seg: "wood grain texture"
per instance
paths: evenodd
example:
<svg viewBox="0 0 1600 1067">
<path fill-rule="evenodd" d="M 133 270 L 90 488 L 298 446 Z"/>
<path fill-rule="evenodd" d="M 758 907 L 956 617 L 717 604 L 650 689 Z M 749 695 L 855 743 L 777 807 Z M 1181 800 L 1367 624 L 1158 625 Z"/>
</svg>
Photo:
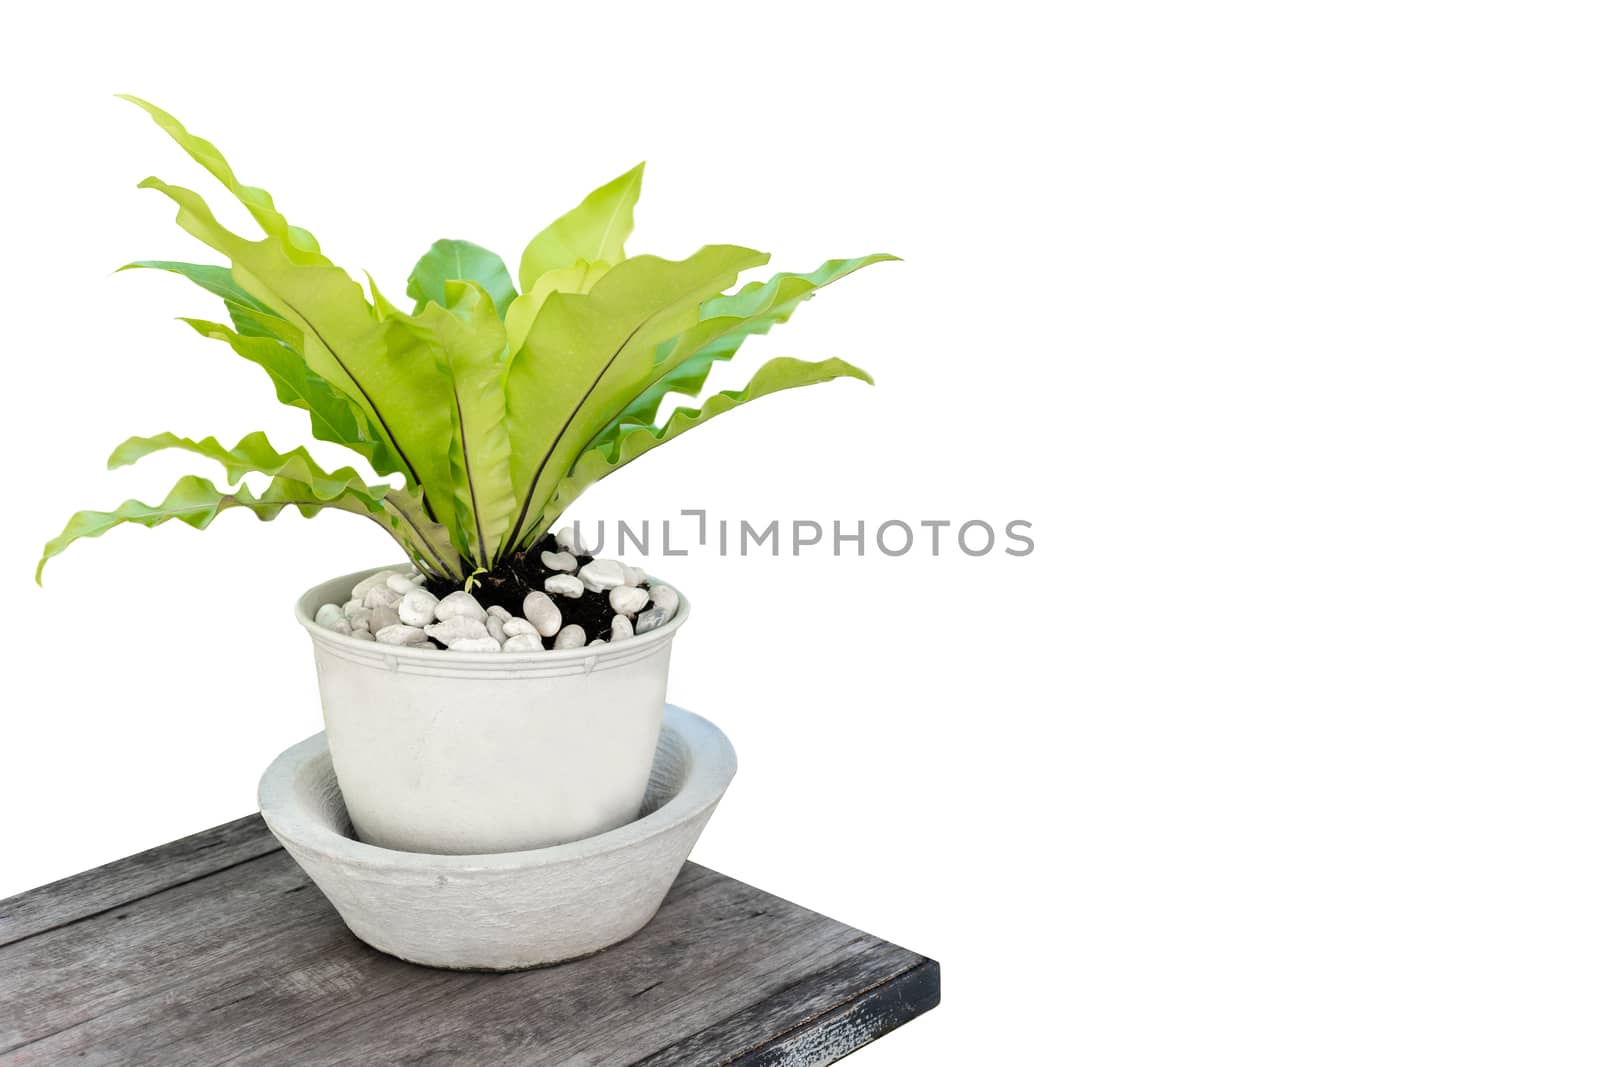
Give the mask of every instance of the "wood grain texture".
<svg viewBox="0 0 1600 1067">
<path fill-rule="evenodd" d="M 501 975 L 439 971 L 411 965 L 363 946 L 254 816 L 0 902 L 0 1064 L 492 1064 L 805 1065 L 831 1063 L 938 1003 L 938 964 L 698 865 L 686 864 L 655 919 L 634 937 L 594 957 L 540 970 Z"/>
<path fill-rule="evenodd" d="M 0 900 L 0 947 L 35 934 L 139 899 L 183 881 L 200 878 L 231 865 L 250 860 L 277 849 L 277 842 L 267 833 L 259 815 L 251 815 L 4 900 Z"/>
</svg>

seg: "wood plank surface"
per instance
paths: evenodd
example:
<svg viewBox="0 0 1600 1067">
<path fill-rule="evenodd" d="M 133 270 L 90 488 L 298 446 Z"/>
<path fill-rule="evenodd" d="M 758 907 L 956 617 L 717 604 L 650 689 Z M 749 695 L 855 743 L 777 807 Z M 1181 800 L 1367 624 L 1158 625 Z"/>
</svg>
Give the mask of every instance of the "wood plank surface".
<svg viewBox="0 0 1600 1067">
<path fill-rule="evenodd" d="M 257 815 L 251 815 L 54 883 L 0 901 L 0 947 L 25 937 L 141 898 L 184 881 L 203 877 L 226 867 L 258 857 L 279 847 Z"/>
<path fill-rule="evenodd" d="M 55 1064 L 495 1064 L 802 1065 L 830 1063 L 939 1003 L 938 963 L 693 863 L 685 865 L 656 918 L 634 937 L 589 959 L 509 975 L 425 969 L 384 955 L 359 942 L 261 823 L 255 815 L 0 902 L 0 1067 Z"/>
</svg>

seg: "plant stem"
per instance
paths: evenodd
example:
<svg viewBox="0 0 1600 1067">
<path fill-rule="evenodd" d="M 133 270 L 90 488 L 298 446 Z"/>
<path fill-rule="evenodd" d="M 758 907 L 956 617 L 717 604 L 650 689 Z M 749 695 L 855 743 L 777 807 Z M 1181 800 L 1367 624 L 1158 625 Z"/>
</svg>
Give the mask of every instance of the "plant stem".
<svg viewBox="0 0 1600 1067">
<path fill-rule="evenodd" d="M 417 539 L 437 566 L 439 575 L 460 581 L 461 576 L 455 573 L 444 561 L 436 546 L 431 543 L 413 517 L 404 508 L 394 503 L 390 496 L 386 495 L 383 501 L 384 505 L 407 524 L 414 533 Z M 423 570 L 432 569 L 424 566 Z"/>
</svg>

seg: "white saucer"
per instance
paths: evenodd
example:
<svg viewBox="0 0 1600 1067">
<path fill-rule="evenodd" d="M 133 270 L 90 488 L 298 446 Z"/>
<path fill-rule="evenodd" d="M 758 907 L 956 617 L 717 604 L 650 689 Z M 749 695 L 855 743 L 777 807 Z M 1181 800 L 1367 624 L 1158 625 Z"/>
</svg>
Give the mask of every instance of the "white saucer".
<svg viewBox="0 0 1600 1067">
<path fill-rule="evenodd" d="M 324 735 L 318 734 L 288 749 L 271 764 L 261 779 L 257 798 L 268 827 L 336 908 L 353 933 L 372 947 L 418 964 L 457 969 L 512 970 L 553 963 L 594 953 L 633 934 L 652 918 L 735 773 L 736 755 L 726 736 L 708 720 L 668 704 L 640 819 L 615 830 L 568 844 L 520 852 L 445 856 L 394 851 L 356 841 L 343 805 Z"/>
</svg>

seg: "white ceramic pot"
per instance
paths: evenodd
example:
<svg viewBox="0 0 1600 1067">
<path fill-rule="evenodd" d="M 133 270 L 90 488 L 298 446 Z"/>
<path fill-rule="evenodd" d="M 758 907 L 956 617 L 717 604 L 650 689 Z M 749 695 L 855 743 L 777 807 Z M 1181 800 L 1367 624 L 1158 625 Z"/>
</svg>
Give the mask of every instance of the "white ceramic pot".
<svg viewBox="0 0 1600 1067">
<path fill-rule="evenodd" d="M 736 757 L 729 741 L 711 722 L 672 706 L 667 707 L 648 791 L 638 817 L 619 829 L 565 845 L 519 852 L 471 856 L 421 855 L 384 849 L 353 840 L 323 734 L 283 752 L 262 777 L 259 790 L 260 809 L 271 831 L 329 899 L 355 935 L 376 948 L 411 961 L 437 967 L 504 970 L 543 965 L 596 952 L 636 932 L 655 913 L 736 771 Z"/>
<path fill-rule="evenodd" d="M 476 653 L 401 648 L 357 640 L 315 624 L 312 617 L 320 603 L 343 603 L 356 582 L 382 567 L 330 580 L 306 592 L 296 604 L 296 617 L 312 636 L 329 748 L 342 795 L 358 838 L 383 848 L 442 856 L 509 852 L 567 843 L 615 829 L 637 817 L 649 778 L 665 701 L 671 642 L 689 612 L 686 598 L 665 627 L 620 642 L 559 651 Z"/>
</svg>

